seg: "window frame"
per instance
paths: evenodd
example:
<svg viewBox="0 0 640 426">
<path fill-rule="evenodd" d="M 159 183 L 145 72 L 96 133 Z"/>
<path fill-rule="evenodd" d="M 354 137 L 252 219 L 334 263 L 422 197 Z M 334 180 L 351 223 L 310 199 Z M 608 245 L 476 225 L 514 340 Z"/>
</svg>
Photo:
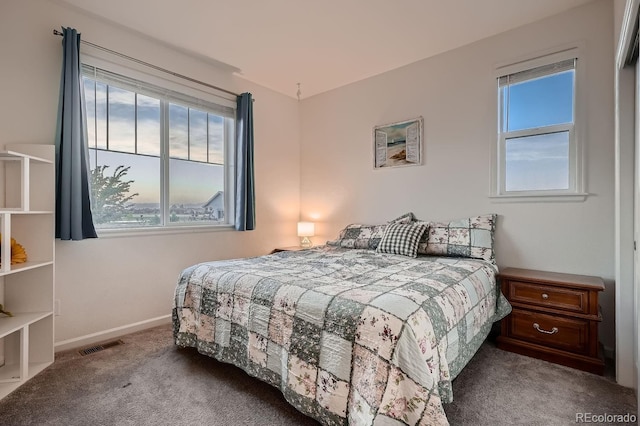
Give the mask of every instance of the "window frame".
<svg viewBox="0 0 640 426">
<path fill-rule="evenodd" d="M 496 85 L 497 141 L 494 145 L 492 159 L 491 188 L 490 198 L 495 201 L 584 201 L 589 194 L 586 192 L 584 155 L 583 151 L 584 127 L 583 91 L 586 86 L 584 82 L 586 72 L 584 49 L 579 45 L 566 47 L 529 56 L 516 61 L 496 66 L 494 74 Z M 565 61 L 575 58 L 574 75 L 574 93 L 573 122 L 514 131 L 503 131 L 503 103 L 500 93 L 500 78 L 506 76 Z M 552 190 L 532 190 L 506 191 L 506 143 L 507 139 L 548 134 L 569 131 L 569 176 L 568 189 Z"/>
<path fill-rule="evenodd" d="M 168 171 L 170 166 L 169 145 L 169 105 L 165 108 L 161 108 L 161 132 L 164 136 L 160 148 L 160 171 L 159 182 L 161 190 L 160 199 L 163 224 L 152 226 L 116 228 L 96 228 L 99 237 L 111 236 L 116 237 L 142 235 L 210 232 L 234 230 L 235 210 L 235 121 L 237 117 L 233 117 L 233 126 L 228 120 L 224 120 L 226 138 L 224 148 L 223 182 L 224 200 L 224 223 L 219 224 L 177 223 L 169 221 L 169 198 L 170 179 Z M 203 105 L 193 102 L 189 102 L 189 98 L 231 108 L 235 111 L 237 100 L 222 92 L 217 93 L 215 90 L 144 66 L 95 48 L 82 46 L 81 64 L 101 69 L 111 73 L 122 75 L 127 79 L 134 80 L 184 96 L 185 100 L 174 99 L 169 101 L 191 108 L 202 109 Z M 140 91 L 144 95 L 148 95 L 144 91 Z"/>
</svg>

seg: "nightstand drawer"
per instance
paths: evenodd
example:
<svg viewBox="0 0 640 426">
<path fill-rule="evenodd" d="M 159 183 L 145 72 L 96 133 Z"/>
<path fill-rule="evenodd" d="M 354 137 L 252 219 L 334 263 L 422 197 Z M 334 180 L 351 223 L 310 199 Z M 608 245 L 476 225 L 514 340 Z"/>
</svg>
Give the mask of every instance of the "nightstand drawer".
<svg viewBox="0 0 640 426">
<path fill-rule="evenodd" d="M 562 310 L 587 314 L 589 313 L 589 304 L 588 302 L 589 292 L 584 290 L 557 287 L 541 284 L 516 281 L 509 281 L 508 299 L 512 302 L 548 307 Z"/>
<path fill-rule="evenodd" d="M 511 314 L 509 335 L 514 338 L 555 348 L 581 354 L 588 354 L 589 350 L 589 321 L 585 320 L 555 316 L 524 310 L 514 309 Z"/>
<path fill-rule="evenodd" d="M 601 320 L 598 308 L 598 294 L 605 289 L 603 280 L 599 277 L 542 271 L 518 268 L 505 268 L 500 272 L 501 290 L 512 306 L 512 313 L 502 320 L 501 335 L 497 337 L 497 343 L 499 348 L 603 375 L 604 363 L 599 351 L 598 332 L 598 324 Z"/>
</svg>

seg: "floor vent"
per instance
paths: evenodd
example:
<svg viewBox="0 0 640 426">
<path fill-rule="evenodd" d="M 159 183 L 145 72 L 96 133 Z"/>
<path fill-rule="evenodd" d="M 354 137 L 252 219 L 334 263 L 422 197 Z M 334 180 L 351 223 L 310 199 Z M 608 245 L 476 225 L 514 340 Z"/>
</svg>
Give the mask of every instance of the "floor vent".
<svg viewBox="0 0 640 426">
<path fill-rule="evenodd" d="M 94 346 L 83 349 L 78 351 L 80 355 L 84 356 L 92 354 L 114 346 L 120 345 L 125 343 L 121 340 L 115 340 L 109 342 Z"/>
</svg>

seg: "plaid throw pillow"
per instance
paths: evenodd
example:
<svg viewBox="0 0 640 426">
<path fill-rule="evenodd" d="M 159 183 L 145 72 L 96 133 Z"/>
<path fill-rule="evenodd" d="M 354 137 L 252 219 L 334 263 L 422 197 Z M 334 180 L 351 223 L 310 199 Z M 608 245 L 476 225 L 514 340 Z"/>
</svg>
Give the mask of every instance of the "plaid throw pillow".
<svg viewBox="0 0 640 426">
<path fill-rule="evenodd" d="M 382 238 L 376 250 L 379 253 L 398 254 L 413 257 L 417 257 L 418 242 L 427 228 L 426 223 L 415 222 L 410 224 L 394 223 L 388 225 Z"/>
</svg>

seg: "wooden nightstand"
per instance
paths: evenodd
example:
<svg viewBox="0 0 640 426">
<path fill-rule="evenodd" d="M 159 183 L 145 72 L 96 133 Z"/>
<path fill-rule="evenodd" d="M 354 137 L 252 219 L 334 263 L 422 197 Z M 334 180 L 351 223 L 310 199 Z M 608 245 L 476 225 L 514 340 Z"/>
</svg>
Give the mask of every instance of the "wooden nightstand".
<svg viewBox="0 0 640 426">
<path fill-rule="evenodd" d="M 288 247 L 282 247 L 274 248 L 271 253 L 271 254 L 279 252 L 288 251 L 298 251 L 305 250 L 305 248 L 298 246 L 290 246 Z"/>
<path fill-rule="evenodd" d="M 499 348 L 602 375 L 604 368 L 604 362 L 600 351 L 598 337 L 598 325 L 601 320 L 598 303 L 598 293 L 604 290 L 603 280 L 598 277 L 538 271 L 524 269 L 506 268 L 499 275 L 502 291 L 513 307 L 512 313 L 501 321 L 501 335 L 496 339 Z"/>
</svg>

